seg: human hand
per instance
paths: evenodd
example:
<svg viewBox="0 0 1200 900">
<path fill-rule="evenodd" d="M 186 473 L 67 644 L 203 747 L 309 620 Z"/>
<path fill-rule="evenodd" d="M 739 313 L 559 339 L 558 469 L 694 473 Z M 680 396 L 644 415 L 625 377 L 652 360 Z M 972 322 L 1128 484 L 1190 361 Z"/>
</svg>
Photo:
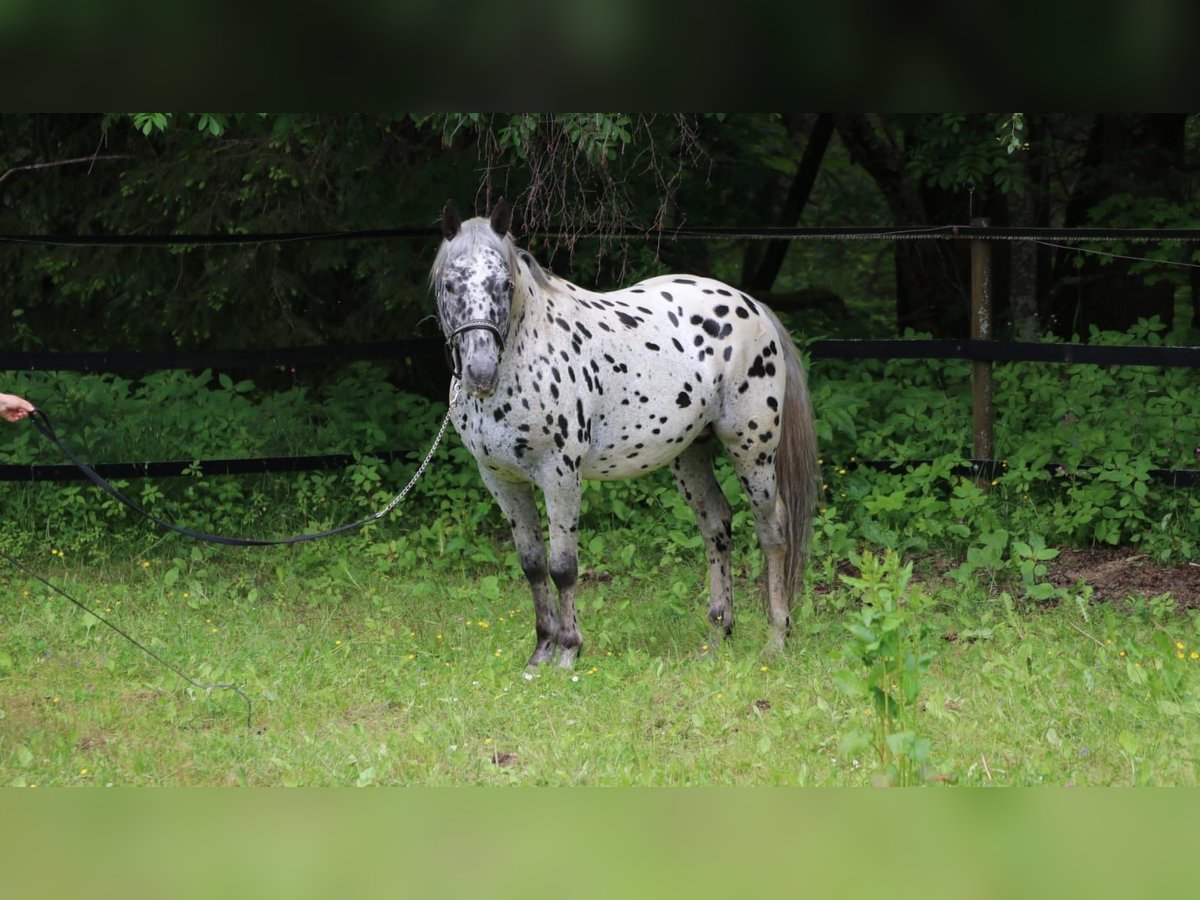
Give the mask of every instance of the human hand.
<svg viewBox="0 0 1200 900">
<path fill-rule="evenodd" d="M 16 422 L 28 416 L 34 409 L 33 405 L 23 398 L 13 395 L 0 393 L 0 416 L 10 422 Z"/>
</svg>

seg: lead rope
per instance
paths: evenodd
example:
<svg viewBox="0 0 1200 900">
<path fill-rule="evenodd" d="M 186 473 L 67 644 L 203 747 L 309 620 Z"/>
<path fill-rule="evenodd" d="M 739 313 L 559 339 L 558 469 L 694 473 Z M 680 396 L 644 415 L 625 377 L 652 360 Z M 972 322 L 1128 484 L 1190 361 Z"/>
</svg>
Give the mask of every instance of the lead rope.
<svg viewBox="0 0 1200 900">
<path fill-rule="evenodd" d="M 33 571 L 0 548 L 0 556 L 24 573 L 56 592 L 141 650 L 187 683 L 200 690 L 224 689 L 237 694 L 246 704 L 246 729 L 252 729 L 252 703 L 248 695 L 236 684 L 226 683 L 205 684 L 192 679 L 179 668 L 55 584 Z M 360 522 L 325 533 L 278 541 L 245 541 L 241 539 L 227 539 L 221 542 L 233 542 L 261 544 L 285 543 L 325 536 L 380 519 L 386 515 L 407 496 L 426 470 L 443 438 L 455 406 L 461 395 L 461 383 L 456 378 L 452 382 L 452 393 L 448 408 L 430 449 L 413 476 L 401 491 L 383 509 Z M 214 537 L 174 526 L 146 513 L 118 492 L 90 467 L 79 461 L 59 442 L 44 413 L 36 413 L 45 421 L 45 429 L 35 417 L 34 424 L 94 481 L 118 499 L 155 521 L 173 530 L 201 539 Z"/>
<path fill-rule="evenodd" d="M 235 546 L 268 546 L 292 544 L 319 539 L 354 530 L 381 519 L 395 508 L 410 492 L 428 466 L 444 435 L 454 408 L 461 394 L 461 383 L 456 380 L 452 383 L 453 391 L 449 406 L 432 445 L 412 479 L 383 509 L 361 520 L 319 532 L 283 538 L 267 539 L 232 537 L 201 532 L 169 522 L 151 513 L 126 496 L 68 448 L 56 434 L 49 418 L 44 411 L 35 410 L 31 417 L 34 427 L 49 440 L 97 486 L 124 505 L 163 528 L 200 541 Z"/>
<path fill-rule="evenodd" d="M 250 698 L 239 686 L 229 683 L 217 683 L 205 684 L 192 679 L 179 668 L 77 599 L 63 589 L 30 569 L 3 550 L 0 550 L 0 555 L 18 569 L 64 597 L 78 608 L 88 613 L 110 629 L 128 641 L 195 688 L 206 691 L 214 689 L 223 689 L 238 694 L 246 704 L 246 727 L 249 731 L 252 727 L 252 704 Z"/>
</svg>

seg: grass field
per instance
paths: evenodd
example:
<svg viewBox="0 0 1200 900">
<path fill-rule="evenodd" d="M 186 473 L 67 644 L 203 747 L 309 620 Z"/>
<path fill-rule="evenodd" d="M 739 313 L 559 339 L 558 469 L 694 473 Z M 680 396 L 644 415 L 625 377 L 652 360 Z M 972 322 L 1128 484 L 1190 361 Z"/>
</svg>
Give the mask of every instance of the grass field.
<svg viewBox="0 0 1200 900">
<path fill-rule="evenodd" d="M 875 709 L 837 687 L 856 662 L 842 653 L 862 603 L 857 590 L 843 583 L 799 601 L 789 647 L 780 657 L 761 658 L 767 628 L 755 592 L 742 582 L 736 635 L 717 646 L 707 630 L 701 566 L 672 563 L 653 578 L 654 560 L 588 580 L 581 592 L 584 653 L 574 670 L 525 670 L 533 640 L 531 603 L 520 575 L 477 565 L 386 572 L 344 543 L 328 541 L 315 550 L 209 551 L 84 567 L 51 552 L 31 566 L 201 682 L 235 682 L 254 703 L 248 730 L 245 703 L 231 691 L 193 688 L 59 595 L 9 567 L 0 576 L 0 785 L 88 785 L 867 785 L 880 780 L 884 761 L 859 738 L 879 725 Z M 1168 603 L 1138 601 L 1121 609 L 1087 603 L 1085 595 L 1048 605 L 1013 601 L 1000 584 L 969 591 L 930 580 L 918 640 L 930 659 L 907 725 L 930 743 L 920 781 L 945 785 L 1195 785 L 1200 754 L 1200 631 Z"/>
</svg>

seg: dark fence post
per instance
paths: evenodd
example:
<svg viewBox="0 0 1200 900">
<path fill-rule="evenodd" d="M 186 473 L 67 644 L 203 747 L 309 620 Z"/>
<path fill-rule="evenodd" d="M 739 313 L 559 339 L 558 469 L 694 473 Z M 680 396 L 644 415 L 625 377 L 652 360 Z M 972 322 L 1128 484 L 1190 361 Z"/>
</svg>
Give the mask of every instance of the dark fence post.
<svg viewBox="0 0 1200 900">
<path fill-rule="evenodd" d="M 993 340 L 991 282 L 991 249 L 988 241 L 977 238 L 971 241 L 971 315 L 970 336 L 972 340 Z M 994 453 L 994 426 L 992 362 L 988 360 L 975 360 L 973 364 L 973 455 L 976 460 L 991 460 Z M 991 473 L 981 470 L 977 477 L 977 484 L 985 490 L 990 489 Z M 988 218 L 976 217 L 971 220 L 971 226 L 988 227 Z"/>
</svg>

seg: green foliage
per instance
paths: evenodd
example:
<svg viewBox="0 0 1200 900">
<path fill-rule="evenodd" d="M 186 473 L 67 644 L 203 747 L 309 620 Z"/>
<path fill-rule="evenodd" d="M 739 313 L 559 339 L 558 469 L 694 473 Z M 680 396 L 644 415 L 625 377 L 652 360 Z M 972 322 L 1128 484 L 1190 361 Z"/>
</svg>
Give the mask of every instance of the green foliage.
<svg viewBox="0 0 1200 900">
<path fill-rule="evenodd" d="M 310 229 L 355 229 L 428 224 L 449 195 L 471 198 L 475 189 L 473 173 L 443 152 L 437 134 L 402 115 L 181 114 L 141 113 L 102 116 L 4 117 L 5 149 L 0 154 L 0 171 L 30 164 L 47 167 L 8 176 L 0 209 L 0 232 L 22 234 L 148 234 L 277 232 Z M 354 342 L 411 336 L 430 305 L 425 277 L 434 250 L 430 240 L 130 248 L 9 245 L 0 254 L 0 276 L 7 285 L 0 315 L 6 323 L 12 310 L 22 310 L 17 347 L 68 349 L 277 346 Z M 91 165 L 57 165 L 58 160 L 91 158 Z"/>
<path fill-rule="evenodd" d="M 1001 143 L 1007 153 L 1011 155 L 1018 150 L 1029 150 L 1029 143 L 1025 140 L 1026 132 L 1026 123 L 1023 113 L 1012 113 L 1007 120 L 1003 120 L 997 124 L 997 141 Z"/>
<path fill-rule="evenodd" d="M 992 485 L 981 485 L 959 466 L 970 450 L 967 366 L 955 362 L 819 363 L 810 372 L 826 481 L 815 530 L 814 561 L 826 573 L 863 545 L 908 555 L 934 551 L 958 559 L 960 581 L 983 576 L 1036 600 L 1056 599 L 1041 570 L 1052 547 L 1133 543 L 1158 560 L 1196 560 L 1200 534 L 1200 502 L 1192 489 L 1170 487 L 1150 477 L 1152 468 L 1192 468 L 1200 440 L 1189 424 L 1200 419 L 1200 400 L 1186 370 L 1012 365 L 996 370 L 997 443 L 1007 463 Z M 265 373 L 257 380 L 216 373 L 157 372 L 136 380 L 115 376 L 26 373 L 14 376 L 7 387 L 45 406 L 67 443 L 95 462 L 351 453 L 356 461 L 344 471 L 237 477 L 203 476 L 196 470 L 175 479 L 136 479 L 118 484 L 153 512 L 194 528 L 249 536 L 282 536 L 353 521 L 383 506 L 408 479 L 439 426 L 445 406 L 394 390 L 378 366 L 356 365 L 323 383 L 296 380 L 284 389 L 264 389 L 279 373 Z M 380 567 L 423 565 L 445 554 L 494 567 L 514 565 L 505 523 L 479 481 L 474 460 L 452 435 L 405 505 L 363 535 Z M 637 544 L 665 566 L 701 553 L 695 521 L 665 472 L 632 482 L 589 484 L 585 492 L 580 523 L 584 566 L 614 577 L 627 565 L 626 548 Z M 138 553 L 160 537 L 152 528 L 86 482 L 7 485 L 3 498 L 6 548 L 24 551 L 43 539 L 73 554 L 107 554 L 126 542 Z M 718 476 L 733 504 L 736 564 L 755 575 L 760 565 L 751 517 L 728 461 L 718 457 Z M 0 429 L 0 457 L 11 463 L 61 463 L 55 451 L 27 424 Z M 1154 322 L 1128 336 L 1094 334 L 1094 340 L 1160 341 Z M 386 464 L 371 453 L 399 448 L 412 451 L 406 460 Z M 898 469 L 877 468 L 869 460 L 908 461 Z M 703 592 L 700 580 L 674 593 Z"/>
<path fill-rule="evenodd" d="M 1083 244 L 1079 247 L 1098 253 L 1093 259 L 1103 268 L 1110 266 L 1127 256 L 1134 260 L 1129 266 L 1129 274 L 1150 285 L 1166 282 L 1181 290 L 1190 287 L 1191 267 L 1200 261 L 1200 252 L 1189 242 L 1168 241 L 1159 243 L 1116 241 L 1101 245 Z M 1200 218 L 1193 204 L 1182 202 L 1176 197 L 1156 196 L 1130 190 L 1115 190 L 1108 193 L 1090 209 L 1088 224 L 1098 227 L 1121 228 L 1167 228 L 1194 229 L 1200 226 Z M 1075 269 L 1084 267 L 1086 259 L 1083 253 L 1078 253 L 1072 261 Z"/>
<path fill-rule="evenodd" d="M 870 553 L 852 556 L 851 561 L 861 573 L 857 576 L 841 575 L 861 605 L 852 611 L 847 628 L 851 637 L 843 653 L 850 667 L 835 673 L 835 682 L 841 691 L 870 705 L 874 713 L 874 726 L 869 732 L 857 728 L 844 735 L 839 748 L 843 756 L 854 757 L 867 747 L 873 748 L 886 784 L 913 786 L 925 777 L 931 746 L 929 738 L 918 732 L 918 704 L 923 678 L 933 658 L 927 640 L 929 626 L 925 616 L 926 599 L 922 591 L 911 584 L 912 562 L 902 564 L 894 551 L 888 550 L 882 558 Z"/>
<path fill-rule="evenodd" d="M 811 379 L 824 465 L 826 506 L 818 518 L 817 535 L 841 542 L 848 533 L 876 547 L 889 547 L 908 553 L 935 550 L 970 560 L 994 547 L 993 536 L 1005 535 L 998 549 L 1003 559 L 1011 558 L 1010 536 L 1041 535 L 1048 547 L 1135 544 L 1159 561 L 1198 559 L 1200 500 L 1192 489 L 1172 487 L 1151 477 L 1151 469 L 1195 469 L 1200 436 L 1191 425 L 1200 415 L 1200 397 L 1189 369 L 1008 364 L 995 370 L 996 445 L 1004 463 L 1002 473 L 988 486 L 955 469 L 971 455 L 969 366 L 960 362 L 849 363 L 823 362 L 813 369 Z M 1162 340 L 1162 325 L 1151 319 L 1126 334 L 1093 332 L 1093 343 L 1158 345 Z M 861 460 L 924 460 L 901 471 L 880 470 L 861 464 Z"/>
<path fill-rule="evenodd" d="M 135 381 L 114 376 L 33 373 L 13 379 L 11 387 L 45 407 L 63 440 L 88 461 L 186 460 L 349 453 L 355 462 L 343 471 L 253 476 L 205 476 L 193 468 L 180 478 L 117 481 L 134 500 L 159 516 L 196 529 L 243 536 L 271 537 L 317 530 L 357 519 L 382 507 L 408 479 L 437 431 L 444 409 L 421 398 L 395 392 L 378 366 L 354 365 L 324 385 L 295 384 L 288 390 L 264 391 L 248 379 L 236 380 L 222 373 L 158 372 Z M 4 541 L 10 552 L 24 552 L 49 535 L 56 546 L 74 553 L 101 554 L 116 553 L 124 540 L 134 551 L 159 538 L 155 528 L 87 483 L 8 485 L 3 500 L 6 523 L 25 522 L 21 528 L 5 528 Z M 434 514 L 435 524 L 426 526 L 428 536 L 461 529 L 469 543 L 493 514 L 469 454 L 451 441 L 449 462 L 444 449 L 414 493 L 412 504 Z M 10 463 L 62 463 L 55 450 L 29 426 L 5 428 L 0 456 Z M 386 464 L 371 452 L 411 448 L 411 458 Z M 382 526 L 368 526 L 366 534 L 375 534 Z"/>
<path fill-rule="evenodd" d="M 946 190 L 995 188 L 1003 193 L 1020 195 L 1028 188 L 1020 159 L 1013 156 L 1015 151 L 1029 148 L 1024 138 L 1025 124 L 1023 115 L 993 116 L 947 113 L 922 116 L 913 124 L 910 135 L 913 146 L 907 162 L 913 174 L 926 184 Z"/>
</svg>

